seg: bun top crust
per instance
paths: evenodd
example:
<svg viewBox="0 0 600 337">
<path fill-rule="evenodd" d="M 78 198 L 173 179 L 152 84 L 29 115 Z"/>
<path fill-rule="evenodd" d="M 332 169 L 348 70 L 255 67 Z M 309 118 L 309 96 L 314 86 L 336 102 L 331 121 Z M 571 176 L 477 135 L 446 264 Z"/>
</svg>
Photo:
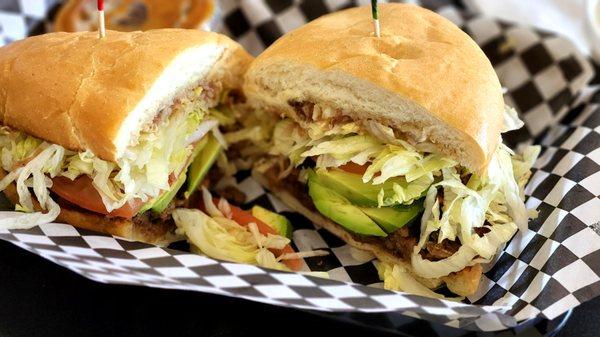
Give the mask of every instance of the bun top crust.
<svg viewBox="0 0 600 337">
<path fill-rule="evenodd" d="M 126 33 L 107 30 L 107 38 L 99 39 L 96 32 L 67 33 L 52 33 L 20 40 L 0 49 L 0 123 L 31 135 L 76 151 L 90 150 L 102 159 L 114 162 L 146 124 L 151 122 L 161 109 L 170 105 L 176 95 L 191 85 L 203 81 L 219 80 L 229 87 L 240 86 L 240 78 L 252 58 L 239 45 L 224 36 L 214 33 L 180 29 L 161 29 L 144 32 Z"/>
<path fill-rule="evenodd" d="M 417 6 L 402 4 L 381 4 L 380 8 L 381 38 L 374 37 L 370 7 L 353 8 L 324 16 L 282 37 L 254 61 L 246 75 L 245 91 L 250 100 L 256 104 L 274 108 L 278 112 L 294 116 L 289 101 L 307 101 L 326 104 L 357 121 L 374 120 L 389 126 L 416 142 L 426 141 L 434 144 L 439 150 L 474 171 L 485 169 L 498 144 L 503 121 L 504 103 L 500 83 L 489 60 L 473 40 L 450 21 L 435 13 Z"/>
</svg>

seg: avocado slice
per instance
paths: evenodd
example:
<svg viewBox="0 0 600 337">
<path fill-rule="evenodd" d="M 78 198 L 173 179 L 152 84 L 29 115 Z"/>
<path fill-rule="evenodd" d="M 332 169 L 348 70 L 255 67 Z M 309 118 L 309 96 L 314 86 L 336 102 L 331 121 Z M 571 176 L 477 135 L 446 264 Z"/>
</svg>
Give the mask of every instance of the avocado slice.
<svg viewBox="0 0 600 337">
<path fill-rule="evenodd" d="M 316 174 L 312 171 L 309 171 L 308 188 L 309 186 L 309 194 L 312 199 L 315 206 L 320 213 L 352 232 L 359 234 L 374 236 L 380 236 L 384 237 L 388 234 L 382 230 L 371 218 L 361 211 L 361 209 L 351 204 L 349 200 L 332 190 L 319 184 L 315 178 Z"/>
<path fill-rule="evenodd" d="M 378 195 L 383 187 L 385 193 L 389 194 L 393 193 L 393 183 L 400 179 L 391 179 L 383 184 L 378 185 L 374 185 L 370 183 L 363 183 L 361 175 L 346 172 L 335 168 L 329 169 L 320 168 L 315 171 L 316 175 L 317 183 L 333 190 L 347 199 L 353 204 L 365 207 L 378 207 Z"/>
<path fill-rule="evenodd" d="M 375 208 L 360 208 L 366 214 L 388 233 L 391 233 L 401 228 L 416 218 L 423 208 L 421 202 L 414 201 L 413 204 L 406 206 L 399 206 Z"/>
<path fill-rule="evenodd" d="M 200 149 L 198 154 L 194 158 L 188 169 L 188 175 L 186 193 L 185 192 L 186 197 L 193 193 L 206 175 L 216 160 L 221 151 L 221 146 L 214 136 L 209 134 L 204 137 L 205 143 Z"/>
<path fill-rule="evenodd" d="M 386 196 L 395 195 L 394 186 L 396 183 L 406 189 L 409 184 L 404 177 L 396 177 L 388 179 L 385 183 L 374 185 L 369 182 L 365 184 L 362 180 L 362 176 L 357 174 L 351 173 L 335 168 L 326 169 L 320 168 L 315 171 L 316 175 L 315 180 L 320 184 L 333 190 L 347 199 L 353 204 L 362 207 L 378 207 L 378 196 L 382 188 Z"/>
<path fill-rule="evenodd" d="M 188 188 L 190 185 L 190 179 L 186 179 L 186 170 L 184 169 L 180 174 L 177 180 L 170 190 L 165 192 L 153 200 L 149 201 L 140 209 L 139 214 L 149 210 L 159 213 L 164 210 L 175 196 L 184 183 L 188 180 Z M 200 156 L 208 147 L 209 143 L 213 137 L 212 135 L 207 135 L 196 145 L 192 154 L 190 157 L 194 160 L 189 166 L 190 174 L 192 174 L 191 169 L 192 165 L 197 161 Z M 214 140 L 217 145 L 217 152 L 213 155 L 214 157 L 210 162 L 206 162 L 207 164 L 205 168 L 201 165 L 197 165 L 199 168 L 205 171 L 197 170 L 193 173 L 201 173 L 201 175 L 196 177 L 198 179 L 192 191 L 196 188 L 198 183 L 200 182 L 214 162 L 220 150 L 220 146 L 216 140 Z M 214 150 L 214 145 L 210 144 L 212 148 L 207 151 L 210 155 Z M 210 159 L 211 156 L 205 156 Z M 201 163 L 205 163 L 203 160 Z"/>
<path fill-rule="evenodd" d="M 171 190 L 159 196 L 152 204 L 150 208 L 153 212 L 160 213 L 166 209 L 186 180 L 185 170 L 182 171 L 174 185 L 173 185 Z"/>
<path fill-rule="evenodd" d="M 289 220 L 284 216 L 270 211 L 260 206 L 256 205 L 252 207 L 252 215 L 258 219 L 262 221 L 271 227 L 280 235 L 290 239 L 292 238 L 292 232 L 293 228 Z"/>
</svg>

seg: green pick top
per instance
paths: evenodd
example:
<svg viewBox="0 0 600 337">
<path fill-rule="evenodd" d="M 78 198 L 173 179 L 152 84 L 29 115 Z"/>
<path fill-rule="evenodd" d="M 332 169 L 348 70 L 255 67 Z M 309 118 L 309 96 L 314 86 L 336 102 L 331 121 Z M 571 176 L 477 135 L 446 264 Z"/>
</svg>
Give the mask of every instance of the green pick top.
<svg viewBox="0 0 600 337">
<path fill-rule="evenodd" d="M 371 0 L 372 14 L 374 20 L 378 20 L 378 7 L 377 0 Z"/>
</svg>

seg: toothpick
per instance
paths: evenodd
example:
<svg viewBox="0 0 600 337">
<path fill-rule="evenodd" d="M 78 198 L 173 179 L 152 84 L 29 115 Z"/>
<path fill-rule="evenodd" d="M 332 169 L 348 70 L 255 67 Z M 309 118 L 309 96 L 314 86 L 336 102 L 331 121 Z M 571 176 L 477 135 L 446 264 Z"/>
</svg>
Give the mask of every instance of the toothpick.
<svg viewBox="0 0 600 337">
<path fill-rule="evenodd" d="M 104 38 L 106 35 L 105 23 L 104 8 L 104 0 L 97 0 L 98 18 L 98 28 L 99 38 Z"/>
<path fill-rule="evenodd" d="M 376 38 L 381 36 L 380 25 L 378 17 L 378 5 L 377 0 L 371 0 L 372 13 L 373 21 L 373 25 Z"/>
</svg>

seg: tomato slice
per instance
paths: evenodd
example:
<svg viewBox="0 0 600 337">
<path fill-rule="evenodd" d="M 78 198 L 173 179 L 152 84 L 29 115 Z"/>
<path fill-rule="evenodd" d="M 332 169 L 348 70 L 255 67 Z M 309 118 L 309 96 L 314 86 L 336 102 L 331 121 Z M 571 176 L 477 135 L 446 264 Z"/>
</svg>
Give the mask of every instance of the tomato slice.
<svg viewBox="0 0 600 337">
<path fill-rule="evenodd" d="M 90 177 L 86 175 L 81 175 L 73 181 L 64 177 L 57 177 L 53 178 L 53 185 L 51 190 L 62 198 L 80 207 L 97 213 L 130 219 L 137 214 L 144 202 L 138 199 L 131 201 L 118 209 L 108 212 L 103 203 L 100 195 L 93 185 Z"/>
<path fill-rule="evenodd" d="M 338 168 L 346 172 L 360 175 L 364 175 L 369 165 L 370 164 L 359 165 L 355 163 L 351 162 L 349 162 L 345 164 Z"/>
<path fill-rule="evenodd" d="M 272 227 L 255 217 L 249 212 L 230 204 L 232 215 L 231 219 L 243 226 L 247 226 L 251 223 L 255 223 L 259 232 L 264 235 L 270 234 L 275 235 L 279 235 Z M 295 271 L 302 269 L 302 263 L 300 259 L 287 259 L 280 261 L 283 263 L 289 268 Z M 289 244 L 282 249 L 268 249 L 271 251 L 277 256 L 290 253 L 296 253 Z M 213 202 L 216 206 L 220 200 L 216 198 L 213 198 Z M 202 201 L 200 209 L 205 211 L 203 202 Z"/>
</svg>

